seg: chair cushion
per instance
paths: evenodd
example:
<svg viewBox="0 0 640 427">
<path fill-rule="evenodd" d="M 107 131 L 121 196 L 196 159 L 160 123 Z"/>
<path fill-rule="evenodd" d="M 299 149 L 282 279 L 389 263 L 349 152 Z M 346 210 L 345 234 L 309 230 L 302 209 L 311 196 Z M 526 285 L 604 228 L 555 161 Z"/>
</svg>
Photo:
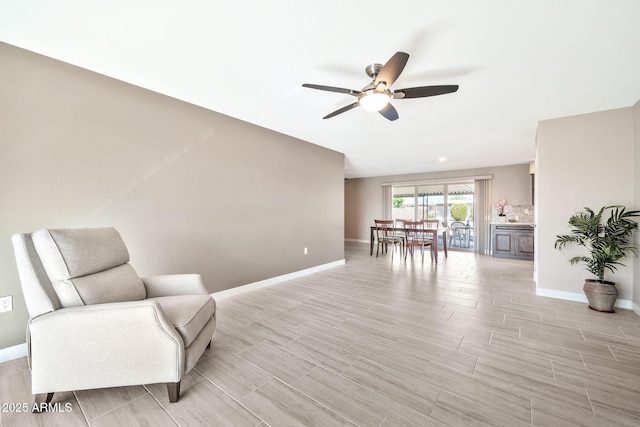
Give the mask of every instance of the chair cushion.
<svg viewBox="0 0 640 427">
<path fill-rule="evenodd" d="M 129 253 L 120 235 L 114 228 L 60 229 L 39 230 L 32 234 L 34 243 L 40 257 L 47 268 L 47 273 L 53 276 L 52 280 L 64 280 L 87 275 L 106 270 L 129 262 Z"/>
<path fill-rule="evenodd" d="M 202 294 L 200 295 L 187 295 L 171 296 L 148 298 L 159 303 L 168 321 L 171 322 L 183 339 L 185 344 L 185 348 L 189 346 L 195 339 L 210 319 L 214 316 L 216 309 L 215 301 L 209 294 Z"/>
<path fill-rule="evenodd" d="M 133 268 L 128 264 L 129 254 L 120 234 L 113 228 L 103 228 L 40 230 L 32 234 L 33 243 L 44 268 L 60 301 L 62 307 L 115 302 L 140 300 L 146 298 L 146 291 L 143 283 Z"/>
<path fill-rule="evenodd" d="M 133 301 L 145 299 L 146 295 L 146 290 L 141 280 L 131 265 L 127 263 L 110 269 L 85 276 L 74 278 L 69 280 L 84 303 L 85 305 L 116 302 Z M 60 290 L 61 282 L 58 287 Z"/>
</svg>

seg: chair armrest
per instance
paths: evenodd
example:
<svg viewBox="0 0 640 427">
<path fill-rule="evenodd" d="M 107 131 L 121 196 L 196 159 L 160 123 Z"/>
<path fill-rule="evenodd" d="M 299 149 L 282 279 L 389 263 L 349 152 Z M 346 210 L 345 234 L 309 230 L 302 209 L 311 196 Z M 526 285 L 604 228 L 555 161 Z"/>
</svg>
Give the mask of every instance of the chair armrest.
<svg viewBox="0 0 640 427">
<path fill-rule="evenodd" d="M 39 393 L 111 387 L 118 386 L 179 381 L 184 373 L 185 361 L 185 352 L 183 340 L 173 326 L 167 321 L 159 304 L 154 301 L 135 301 L 64 308 L 30 320 L 29 325 L 32 380 L 32 393 Z"/>
<path fill-rule="evenodd" d="M 206 294 L 208 293 L 199 274 L 176 274 L 172 275 L 162 275 L 142 278 L 147 294 L 147 298 L 166 296 L 198 294 Z"/>
</svg>

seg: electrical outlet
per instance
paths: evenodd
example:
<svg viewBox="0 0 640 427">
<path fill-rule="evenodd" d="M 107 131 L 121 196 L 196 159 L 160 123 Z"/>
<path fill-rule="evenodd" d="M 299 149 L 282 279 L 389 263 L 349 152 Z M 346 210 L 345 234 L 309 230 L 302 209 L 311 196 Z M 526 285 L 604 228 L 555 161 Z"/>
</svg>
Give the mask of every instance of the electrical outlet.
<svg viewBox="0 0 640 427">
<path fill-rule="evenodd" d="M 12 296 L 7 296 L 3 297 L 0 297 L 0 312 L 5 312 L 12 311 Z"/>
</svg>

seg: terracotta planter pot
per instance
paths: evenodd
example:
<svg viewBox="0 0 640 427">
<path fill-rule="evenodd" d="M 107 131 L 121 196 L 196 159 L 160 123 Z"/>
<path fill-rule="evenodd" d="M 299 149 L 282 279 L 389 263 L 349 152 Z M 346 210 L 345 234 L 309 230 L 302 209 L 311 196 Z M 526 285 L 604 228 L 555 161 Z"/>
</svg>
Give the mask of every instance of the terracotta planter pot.
<svg viewBox="0 0 640 427">
<path fill-rule="evenodd" d="M 583 290 L 588 300 L 590 308 L 597 311 L 610 313 L 614 313 L 614 306 L 618 296 L 618 291 L 614 282 L 606 281 L 599 281 L 590 279 L 586 279 Z"/>
</svg>

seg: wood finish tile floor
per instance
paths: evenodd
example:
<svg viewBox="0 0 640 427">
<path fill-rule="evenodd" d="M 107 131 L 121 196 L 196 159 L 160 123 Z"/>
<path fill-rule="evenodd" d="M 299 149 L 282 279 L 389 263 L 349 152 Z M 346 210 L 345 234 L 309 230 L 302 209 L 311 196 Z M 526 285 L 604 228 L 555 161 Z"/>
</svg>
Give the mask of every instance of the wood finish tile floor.
<svg viewBox="0 0 640 427">
<path fill-rule="evenodd" d="M 181 401 L 169 405 L 165 387 L 160 384 L 55 394 L 55 401 L 60 403 L 60 412 L 37 414 L 0 412 L 1 426 L 127 426 L 134 425 L 163 426 L 442 426 L 477 425 L 503 426 L 640 425 L 640 317 L 625 309 L 608 315 L 589 310 L 585 304 L 535 296 L 531 262 L 500 259 L 453 251 L 436 266 L 427 259 L 404 262 L 398 255 L 368 256 L 368 244 L 346 243 L 347 265 L 219 301 L 218 324 L 212 346 L 183 381 Z M 31 402 L 29 372 L 24 358 L 0 364 L 0 403 Z"/>
</svg>

